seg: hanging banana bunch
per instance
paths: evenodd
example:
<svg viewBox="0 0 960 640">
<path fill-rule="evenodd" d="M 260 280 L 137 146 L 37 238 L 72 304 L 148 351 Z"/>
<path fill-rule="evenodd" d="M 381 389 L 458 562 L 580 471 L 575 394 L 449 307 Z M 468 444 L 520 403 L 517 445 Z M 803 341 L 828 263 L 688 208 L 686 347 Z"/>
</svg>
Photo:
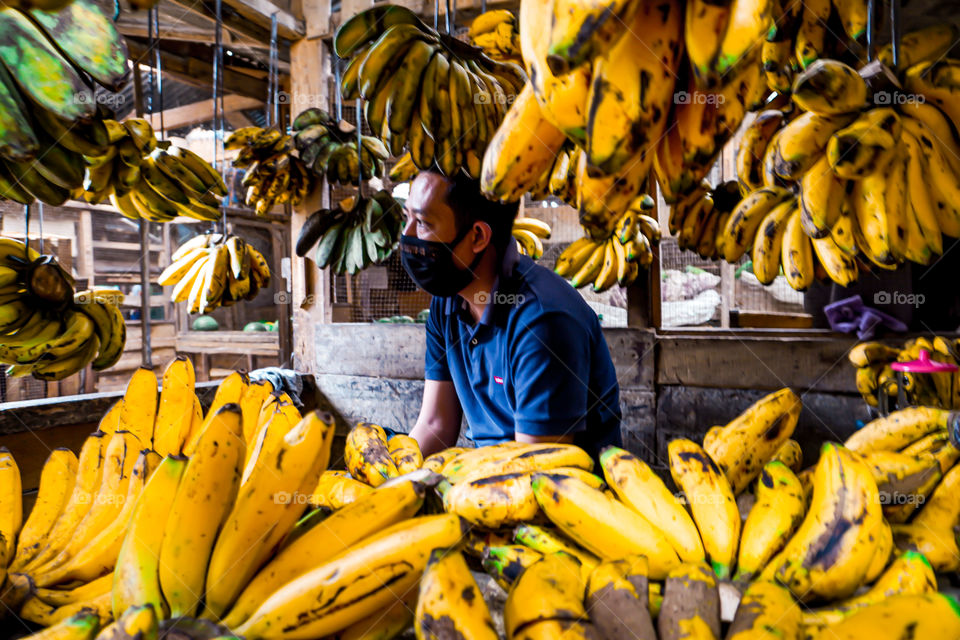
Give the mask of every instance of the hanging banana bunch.
<svg viewBox="0 0 960 640">
<path fill-rule="evenodd" d="M 410 152 L 405 152 L 392 167 L 388 175 L 391 181 L 398 183 L 409 182 L 413 180 L 420 171 L 413 162 Z"/>
<path fill-rule="evenodd" d="M 126 46 L 111 20 L 90 0 L 77 0 L 72 3 L 54 1 L 37 5 L 17 3 L 17 8 L 8 6 L 0 10 L 0 31 L 6 34 L 9 42 L 0 52 L 0 198 L 28 205 L 36 200 L 55 206 L 63 204 L 82 186 L 84 178 L 84 155 L 96 156 L 105 153 L 110 144 L 103 120 L 106 109 L 95 100 L 92 80 L 111 91 L 117 91 L 126 83 L 128 75 Z"/>
<path fill-rule="evenodd" d="M 227 194 L 226 187 L 218 172 L 197 154 L 187 149 L 171 145 L 169 141 L 158 140 L 150 123 L 142 118 L 131 118 L 121 122 L 110 119 L 102 120 L 109 144 L 100 155 L 83 157 L 86 168 L 79 195 L 88 202 L 96 204 L 109 200 L 123 216 L 136 220 L 141 218 L 160 223 L 168 222 L 180 215 L 206 221 L 219 220 L 220 197 Z"/>
<path fill-rule="evenodd" d="M 21 241 L 9 238 L 0 238 L 0 362 L 10 365 L 6 373 L 12 377 L 29 375 L 45 381 L 62 380 L 91 364 L 96 371 L 112 367 L 122 355 L 126 333 L 125 321 L 118 307 L 124 296 L 115 289 L 93 289 L 74 293 L 74 279 L 61 267 L 53 256 L 41 255 Z"/>
<path fill-rule="evenodd" d="M 408 147 L 413 162 L 420 170 L 436 166 L 446 175 L 453 175 L 460 170 L 473 177 L 479 177 L 482 157 L 489 141 L 515 96 L 520 93 L 525 81 L 523 70 L 515 63 L 495 61 L 477 48 L 430 28 L 407 8 L 383 4 L 353 16 L 338 29 L 334 42 L 336 54 L 349 61 L 342 75 L 340 89 L 343 100 L 363 99 L 365 118 L 374 134 L 379 137 L 394 156 L 400 156 Z"/>
<path fill-rule="evenodd" d="M 522 59 L 520 50 L 518 22 L 516 17 L 512 12 L 505 10 L 491 10 L 477 16 L 471 23 L 467 34 L 471 44 L 483 50 L 486 55 L 495 60 L 503 62 L 511 62 L 522 64 Z"/>
<path fill-rule="evenodd" d="M 539 260 L 544 251 L 542 240 L 549 239 L 551 234 L 551 228 L 547 223 L 535 218 L 525 217 L 517 217 L 514 222 L 512 229 L 512 234 L 517 244 L 518 251 L 523 255 L 530 257 L 534 260 Z"/>
<path fill-rule="evenodd" d="M 245 203 L 254 206 L 257 215 L 265 216 L 275 204 L 291 203 L 295 207 L 311 192 L 315 185 L 314 175 L 303 160 L 293 154 L 293 137 L 277 130 L 251 126 L 235 130 L 224 142 L 225 150 L 241 150 L 233 162 L 234 167 L 246 169 L 240 184 L 246 189 Z"/>
<path fill-rule="evenodd" d="M 300 113 L 293 121 L 294 141 L 300 158 L 318 177 L 325 176 L 330 184 L 355 185 L 362 179 L 366 180 L 383 175 L 383 162 L 389 158 L 389 152 L 380 140 L 371 136 L 360 136 L 361 151 L 358 153 L 356 128 L 342 121 L 338 122 L 321 109 L 311 108 Z"/>
<path fill-rule="evenodd" d="M 335 209 L 323 209 L 313 213 L 305 222 L 297 241 L 295 251 L 302 258 L 317 244 L 315 260 L 320 268 L 331 267 L 336 274 L 348 273 L 355 274 L 367 267 L 381 262 L 391 255 L 397 245 L 403 226 L 402 206 L 385 190 L 381 190 L 369 197 L 351 196 L 341 201 Z"/>
<path fill-rule="evenodd" d="M 899 348 L 878 342 L 865 342 L 857 344 L 848 354 L 849 361 L 856 369 L 856 385 L 865 402 L 871 406 L 878 406 L 878 391 L 883 390 L 888 398 L 897 399 L 902 391 L 908 405 L 915 406 L 938 407 L 944 409 L 960 409 L 960 374 L 953 372 L 926 374 L 893 371 L 890 365 L 896 362 L 906 362 L 919 360 L 921 350 L 925 350 L 932 361 L 957 365 L 960 345 L 955 339 L 941 336 L 910 338 Z"/>
<path fill-rule="evenodd" d="M 172 263 L 158 276 L 157 282 L 162 286 L 173 286 L 171 301 L 175 303 L 186 302 L 189 314 L 208 313 L 221 306 L 228 307 L 242 300 L 253 300 L 270 282 L 270 272 L 266 259 L 261 253 L 238 236 L 210 233 L 193 237 L 181 245 L 171 256 Z"/>
</svg>

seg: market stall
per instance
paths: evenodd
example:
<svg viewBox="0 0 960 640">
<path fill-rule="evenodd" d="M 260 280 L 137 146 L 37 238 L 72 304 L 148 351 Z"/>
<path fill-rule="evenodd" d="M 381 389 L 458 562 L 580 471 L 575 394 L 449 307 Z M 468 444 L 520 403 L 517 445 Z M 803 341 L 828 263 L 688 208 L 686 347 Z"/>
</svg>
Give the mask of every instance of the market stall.
<svg viewBox="0 0 960 640">
<path fill-rule="evenodd" d="M 0 639 L 566 638 L 960 639 L 960 339 L 953 250 L 960 235 L 960 22 L 949 2 L 762 0 L 415 2 L 224 0 L 209 3 L 75 0 L 0 9 L 0 210 Z"/>
</svg>

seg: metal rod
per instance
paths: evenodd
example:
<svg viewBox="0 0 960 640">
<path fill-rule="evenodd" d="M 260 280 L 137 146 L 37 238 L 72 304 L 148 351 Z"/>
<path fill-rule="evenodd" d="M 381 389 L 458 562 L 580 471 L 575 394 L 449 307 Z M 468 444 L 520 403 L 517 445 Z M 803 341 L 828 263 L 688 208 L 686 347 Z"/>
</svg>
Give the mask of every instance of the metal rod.
<svg viewBox="0 0 960 640">
<path fill-rule="evenodd" d="M 445 0 L 445 23 L 446 33 L 450 35 L 452 26 L 451 21 L 451 7 L 450 0 Z"/>
<path fill-rule="evenodd" d="M 339 57 L 335 57 L 333 65 L 334 69 L 334 77 L 336 90 L 334 92 L 334 105 L 336 118 L 338 122 L 343 119 L 342 106 L 342 99 L 340 90 L 341 70 L 340 71 L 341 60 Z"/>
<path fill-rule="evenodd" d="M 38 235 L 40 244 L 40 248 L 41 254 L 43 251 L 43 239 L 44 237 L 43 232 L 44 210 L 44 205 L 42 201 L 38 201 Z"/>
<path fill-rule="evenodd" d="M 867 14 L 866 37 L 867 61 L 870 62 L 874 59 L 875 53 L 875 41 L 876 19 L 876 13 L 875 0 L 867 0 Z"/>
<path fill-rule="evenodd" d="M 355 100 L 355 107 L 357 127 L 357 138 L 358 168 L 358 199 L 363 197 L 363 182 L 362 140 L 363 134 L 362 130 L 363 122 L 363 116 L 361 108 L 361 101 L 359 98 Z"/>
<path fill-rule="evenodd" d="M 151 116 L 151 124 L 152 122 L 152 116 L 155 110 L 154 101 L 154 72 L 153 67 L 148 66 L 148 84 L 150 100 L 149 101 L 149 109 Z M 156 43 L 153 28 L 153 22 L 151 18 L 152 11 L 148 9 L 147 18 L 147 25 L 148 51 L 151 49 L 156 49 Z"/>
<path fill-rule="evenodd" d="M 30 221 L 30 204 L 24 205 L 25 225 L 25 235 L 24 239 L 25 243 L 25 257 L 29 263 L 30 260 L 29 257 L 29 239 L 30 227 L 29 229 Z M 42 244 L 40 248 L 40 253 L 42 253 Z"/>
<path fill-rule="evenodd" d="M 139 224 L 141 258 L 140 261 L 140 275 L 141 297 L 140 311 L 141 319 L 141 366 L 152 368 L 151 327 L 149 296 L 150 286 L 149 221 L 141 217 Z M 139 64 L 134 68 L 134 101 L 135 113 L 138 118 L 144 116 L 143 86 Z"/>
<path fill-rule="evenodd" d="M 435 31 L 439 29 L 438 25 L 439 17 L 439 0 L 434 0 L 433 26 Z"/>
<path fill-rule="evenodd" d="M 279 102 L 278 41 L 278 17 L 276 12 L 271 17 L 271 28 L 269 62 L 269 76 L 270 80 L 268 86 L 270 93 L 268 97 L 268 107 L 270 110 L 270 116 L 268 119 L 268 125 L 279 127 Z"/>
<path fill-rule="evenodd" d="M 157 90 L 157 96 L 159 111 L 159 121 L 161 136 L 162 138 L 165 130 L 164 117 L 163 82 L 162 77 L 161 58 L 159 46 L 154 47 Z M 160 38 L 159 5 L 154 8 L 155 33 L 158 39 Z"/>
<path fill-rule="evenodd" d="M 456 26 L 456 19 L 457 5 L 456 0 L 450 0 L 451 7 L 450 10 L 451 16 L 450 20 L 451 26 L 451 30 L 455 32 Z"/>
<path fill-rule="evenodd" d="M 892 59 L 894 69 L 899 68 L 900 56 L 900 49 L 901 45 L 900 38 L 901 31 L 900 26 L 900 0 L 891 0 L 890 5 L 891 35 Z"/>
</svg>

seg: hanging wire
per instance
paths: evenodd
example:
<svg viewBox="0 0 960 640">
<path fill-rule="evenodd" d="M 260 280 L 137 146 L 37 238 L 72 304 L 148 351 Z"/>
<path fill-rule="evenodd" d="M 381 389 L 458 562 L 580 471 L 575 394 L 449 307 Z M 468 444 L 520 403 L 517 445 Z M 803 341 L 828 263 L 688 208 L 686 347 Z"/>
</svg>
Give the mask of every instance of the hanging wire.
<svg viewBox="0 0 960 640">
<path fill-rule="evenodd" d="M 271 28 L 269 58 L 267 107 L 266 121 L 268 127 L 277 127 L 281 129 L 279 121 L 279 69 L 278 46 L 278 16 L 276 12 L 271 16 Z"/>
<path fill-rule="evenodd" d="M 342 100 L 340 91 L 341 69 L 341 59 L 336 57 L 333 64 L 334 70 L 334 78 L 336 90 L 334 92 L 334 102 L 336 118 L 338 122 L 343 119 L 342 106 Z"/>
<path fill-rule="evenodd" d="M 213 74 L 213 92 L 215 152 L 214 150 L 215 166 L 220 163 L 219 169 L 223 175 L 226 171 L 226 164 L 224 148 L 224 119 L 223 86 L 222 2 L 222 0 L 216 0 L 215 5 L 215 44 Z M 226 199 L 221 202 L 221 231 L 224 239 L 227 234 Z"/>
<path fill-rule="evenodd" d="M 457 5 L 456 0 L 450 0 L 451 6 L 450 10 L 451 18 L 450 16 L 451 31 L 455 31 L 456 27 L 456 17 Z"/>
<path fill-rule="evenodd" d="M 890 5 L 891 35 L 892 59 L 893 69 L 899 68 L 901 43 L 900 40 L 901 31 L 900 18 L 900 0 L 891 0 Z"/>
<path fill-rule="evenodd" d="M 875 0 L 867 0 L 867 23 L 866 32 L 867 54 L 867 61 L 868 63 L 873 61 L 875 54 L 876 13 Z"/>
<path fill-rule="evenodd" d="M 43 253 L 43 242 L 44 236 L 43 232 L 44 210 L 44 205 L 42 201 L 38 201 L 38 232 L 40 248 L 40 252 Z"/>
<path fill-rule="evenodd" d="M 151 115 L 151 124 L 154 111 L 154 69 L 148 63 L 148 73 L 149 103 L 149 112 Z M 153 22 L 151 18 L 152 11 L 148 10 L 147 17 L 147 28 L 148 50 L 157 51 L 157 45 L 153 28 Z"/>
<path fill-rule="evenodd" d="M 438 25 L 439 19 L 439 0 L 434 0 L 433 26 L 435 31 L 439 29 Z"/>
<path fill-rule="evenodd" d="M 25 225 L 25 232 L 24 236 L 25 246 L 25 258 L 29 263 L 29 254 L 30 212 L 30 204 L 24 205 Z M 42 245 L 41 247 L 41 254 L 42 252 Z"/>
<path fill-rule="evenodd" d="M 363 178 L 362 141 L 363 133 L 362 129 L 363 121 L 363 116 L 361 108 L 361 101 L 359 98 L 355 100 L 355 107 L 357 127 L 357 139 L 358 171 L 358 182 L 357 186 L 358 192 L 358 198 L 363 198 Z"/>
<path fill-rule="evenodd" d="M 157 104 L 159 111 L 159 127 L 162 137 L 165 131 L 164 120 L 164 111 L 163 88 L 160 50 L 159 44 L 154 49 L 155 58 L 156 82 L 156 92 Z M 158 40 L 160 39 L 159 4 L 153 9 L 154 19 L 155 33 Z"/>
<path fill-rule="evenodd" d="M 445 0 L 445 23 L 446 33 L 450 35 L 452 26 L 451 21 L 451 4 L 450 0 Z"/>
</svg>

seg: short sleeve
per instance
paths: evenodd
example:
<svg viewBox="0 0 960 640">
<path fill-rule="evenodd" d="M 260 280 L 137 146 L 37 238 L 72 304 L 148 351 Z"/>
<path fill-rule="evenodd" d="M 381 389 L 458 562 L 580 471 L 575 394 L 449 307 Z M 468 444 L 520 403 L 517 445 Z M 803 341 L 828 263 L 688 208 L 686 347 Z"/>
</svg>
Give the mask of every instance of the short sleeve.
<svg viewBox="0 0 960 640">
<path fill-rule="evenodd" d="M 446 340 L 443 325 L 443 300 L 435 297 L 431 303 L 430 313 L 426 325 L 425 379 L 437 381 L 448 381 L 452 379 L 448 368 L 446 350 Z"/>
<path fill-rule="evenodd" d="M 514 390 L 515 406 L 515 432 L 537 436 L 559 436 L 585 430 L 587 412 L 592 405 L 589 401 L 590 357 L 590 337 L 580 324 L 566 314 L 552 313 L 535 318 L 529 325 L 519 326 L 516 340 L 512 346 L 510 367 Z"/>
</svg>

